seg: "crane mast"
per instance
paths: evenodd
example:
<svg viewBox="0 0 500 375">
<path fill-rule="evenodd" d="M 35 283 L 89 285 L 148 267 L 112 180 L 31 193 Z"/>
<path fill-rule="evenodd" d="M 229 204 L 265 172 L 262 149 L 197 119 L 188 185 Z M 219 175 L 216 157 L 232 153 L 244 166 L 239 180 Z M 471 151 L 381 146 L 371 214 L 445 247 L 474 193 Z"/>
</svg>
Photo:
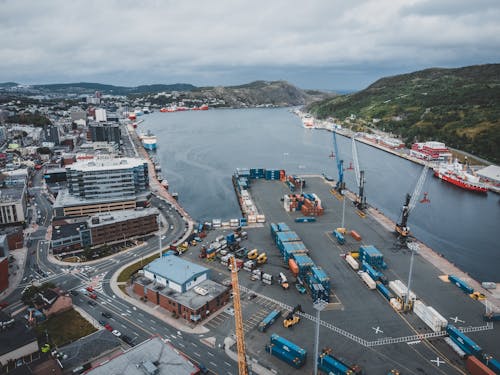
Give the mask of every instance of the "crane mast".
<svg viewBox="0 0 500 375">
<path fill-rule="evenodd" d="M 343 177 L 343 160 L 340 159 L 340 155 L 339 155 L 337 142 L 335 129 L 332 133 L 333 133 L 333 141 L 335 153 L 335 155 L 337 162 L 338 177 L 337 182 L 335 188 L 338 192 L 342 194 L 342 193 L 345 188 L 345 183 Z"/>
<path fill-rule="evenodd" d="M 356 207 L 360 210 L 364 210 L 366 207 L 366 198 L 364 194 L 364 186 L 365 184 L 364 171 L 360 171 L 358 158 L 357 151 L 356 142 L 354 136 L 352 138 L 352 150 L 354 166 L 355 176 L 356 181 L 358 188 L 359 193 L 355 203 Z"/>
<path fill-rule="evenodd" d="M 406 194 L 405 202 L 403 206 L 401 222 L 397 224 L 395 229 L 401 242 L 401 243 L 405 244 L 408 237 L 410 233 L 410 229 L 407 225 L 408 218 L 410 213 L 416 205 L 418 198 L 424 185 L 428 170 L 428 166 L 424 165 L 414 190 L 412 194 Z"/>
<path fill-rule="evenodd" d="M 231 260 L 231 276 L 233 292 L 233 299 L 235 322 L 235 326 L 237 345 L 238 359 L 238 363 L 239 375 L 248 375 L 248 371 L 246 357 L 246 352 L 244 338 L 243 320 L 242 313 L 237 269 L 235 260 L 234 256 L 230 258 Z"/>
</svg>

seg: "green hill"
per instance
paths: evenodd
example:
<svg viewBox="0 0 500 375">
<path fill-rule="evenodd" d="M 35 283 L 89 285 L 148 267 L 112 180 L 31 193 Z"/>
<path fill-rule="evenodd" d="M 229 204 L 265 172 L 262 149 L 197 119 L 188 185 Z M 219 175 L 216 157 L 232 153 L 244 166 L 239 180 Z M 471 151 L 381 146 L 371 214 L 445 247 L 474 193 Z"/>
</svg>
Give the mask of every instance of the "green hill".
<svg viewBox="0 0 500 375">
<path fill-rule="evenodd" d="M 161 84 L 143 85 L 135 87 L 114 86 L 114 85 L 96 83 L 82 82 L 77 83 L 47 84 L 33 86 L 34 88 L 51 92 L 57 92 L 62 93 L 66 92 L 75 93 L 92 93 L 96 91 L 100 91 L 105 94 L 123 95 L 132 94 L 154 93 L 166 91 L 189 91 L 196 88 L 195 86 L 188 84 L 181 83 L 173 84 Z"/>
<path fill-rule="evenodd" d="M 448 146 L 466 151 L 500 164 L 500 64 L 489 64 L 452 69 L 434 68 L 380 79 L 365 89 L 354 94 L 344 95 L 311 104 L 307 109 L 319 118 L 333 117 L 341 121 L 352 114 L 356 116 L 354 123 L 357 128 L 375 127 L 400 135 L 408 144 L 417 141 L 436 140 L 445 142 Z"/>
</svg>

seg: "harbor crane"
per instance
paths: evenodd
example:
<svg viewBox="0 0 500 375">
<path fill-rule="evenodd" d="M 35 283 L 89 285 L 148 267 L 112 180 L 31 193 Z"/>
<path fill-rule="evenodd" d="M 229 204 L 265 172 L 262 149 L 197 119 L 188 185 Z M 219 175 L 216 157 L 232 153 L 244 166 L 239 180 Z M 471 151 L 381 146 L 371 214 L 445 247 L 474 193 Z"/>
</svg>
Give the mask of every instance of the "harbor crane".
<svg viewBox="0 0 500 375">
<path fill-rule="evenodd" d="M 233 292 L 234 318 L 235 316 L 235 327 L 237 346 L 239 375 L 248 375 L 248 369 L 246 357 L 246 351 L 245 347 L 244 334 L 243 321 L 240 297 L 240 292 L 238 278 L 238 270 L 236 264 L 235 258 L 234 256 L 230 258 L 231 270 L 231 276 Z"/>
<path fill-rule="evenodd" d="M 365 183 L 364 172 L 362 169 L 360 172 L 357 150 L 355 137 L 353 135 L 352 140 L 352 150 L 354 165 L 354 169 L 356 182 L 359 190 L 358 196 L 356 198 L 355 205 L 360 211 L 364 211 L 366 207 L 366 198 L 364 194 L 364 189 Z"/>
<path fill-rule="evenodd" d="M 338 175 L 337 184 L 336 182 L 335 190 L 342 194 L 344 189 L 345 189 L 345 184 L 343 176 L 343 160 L 340 159 L 340 154 L 339 156 L 337 141 L 336 136 L 336 132 L 335 130 L 331 133 L 333 133 L 333 141 L 335 153 Z"/>
<path fill-rule="evenodd" d="M 427 174 L 429 166 L 424 165 L 414 190 L 412 194 L 406 194 L 405 202 L 403 206 L 401 222 L 396 224 L 395 230 L 402 245 L 406 245 L 408 238 L 410 234 L 410 229 L 407 225 L 408 218 L 410 213 L 416 205 L 419 196 L 424 184 Z"/>
</svg>

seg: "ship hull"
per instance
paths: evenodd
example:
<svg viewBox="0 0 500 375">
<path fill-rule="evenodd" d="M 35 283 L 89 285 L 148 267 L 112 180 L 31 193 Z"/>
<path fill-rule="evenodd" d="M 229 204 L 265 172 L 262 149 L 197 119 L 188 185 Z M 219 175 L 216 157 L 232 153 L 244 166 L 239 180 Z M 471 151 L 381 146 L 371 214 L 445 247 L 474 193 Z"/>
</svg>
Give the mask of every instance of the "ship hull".
<svg viewBox="0 0 500 375">
<path fill-rule="evenodd" d="M 475 192 L 482 193 L 487 193 L 488 189 L 485 187 L 481 186 L 465 181 L 454 178 L 453 177 L 446 174 L 441 173 L 438 171 L 434 171 L 434 175 L 444 181 L 459 187 L 463 189 Z"/>
</svg>

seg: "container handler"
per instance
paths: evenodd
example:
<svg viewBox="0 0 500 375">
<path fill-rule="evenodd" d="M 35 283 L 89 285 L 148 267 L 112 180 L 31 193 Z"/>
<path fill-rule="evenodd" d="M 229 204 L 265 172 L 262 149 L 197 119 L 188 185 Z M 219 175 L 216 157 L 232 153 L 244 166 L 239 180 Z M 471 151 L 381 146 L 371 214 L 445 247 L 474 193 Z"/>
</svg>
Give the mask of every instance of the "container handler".
<svg viewBox="0 0 500 375">
<path fill-rule="evenodd" d="M 279 283 L 282 287 L 283 289 L 287 290 L 289 288 L 289 284 L 287 279 L 285 275 L 281 272 L 279 274 Z"/>
<path fill-rule="evenodd" d="M 283 322 L 284 327 L 287 328 L 291 327 L 295 325 L 300 322 L 300 317 L 295 313 L 298 312 L 303 312 L 301 308 L 301 304 L 295 306 L 293 310 L 286 316 Z"/>
</svg>

